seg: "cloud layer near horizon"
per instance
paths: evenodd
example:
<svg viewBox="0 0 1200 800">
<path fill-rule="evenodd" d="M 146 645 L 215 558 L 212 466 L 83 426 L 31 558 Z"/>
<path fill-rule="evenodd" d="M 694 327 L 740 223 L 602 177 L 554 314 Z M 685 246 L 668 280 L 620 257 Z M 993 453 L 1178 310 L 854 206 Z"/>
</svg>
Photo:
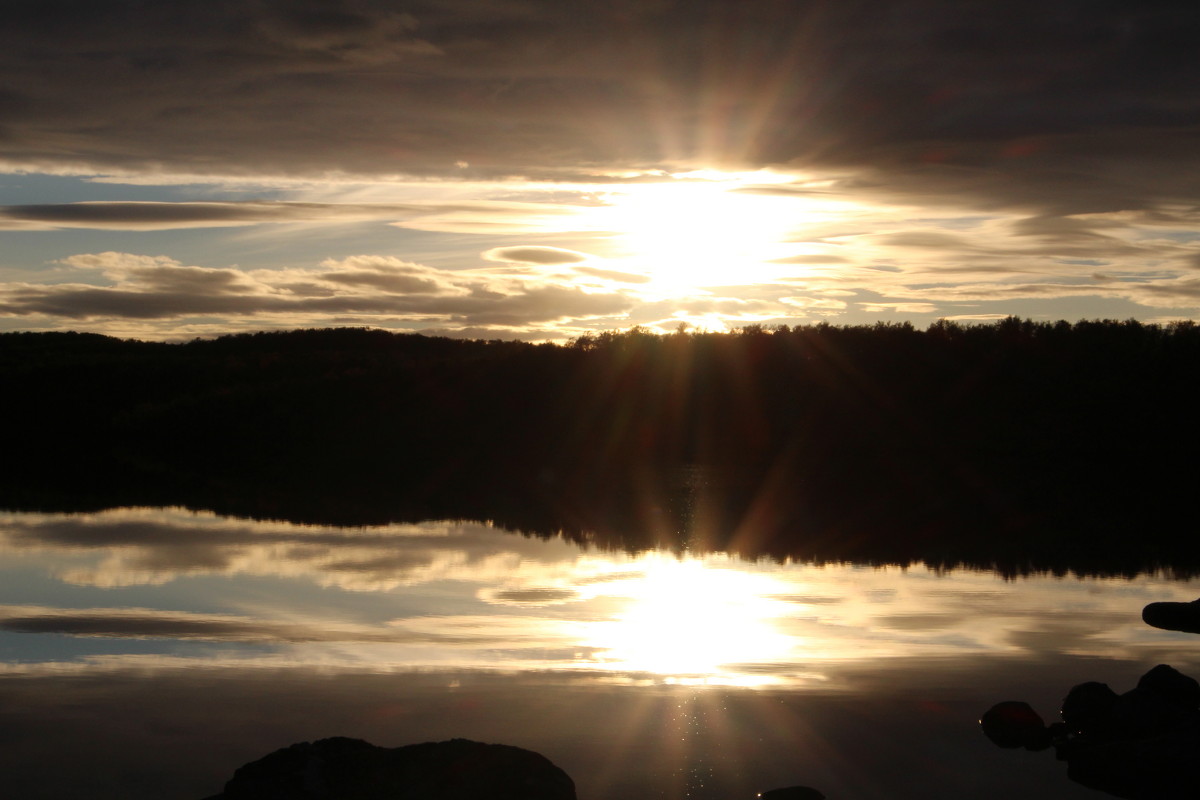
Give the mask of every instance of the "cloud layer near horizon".
<svg viewBox="0 0 1200 800">
<path fill-rule="evenodd" d="M 107 279 L 111 286 L 68 281 L 51 284 L 11 284 L 0 288 L 0 312 L 16 315 L 41 315 L 77 320 L 100 318 L 152 320 L 205 315 L 266 318 L 278 316 L 286 323 L 326 315 L 366 315 L 441 322 L 457 325 L 525 326 L 624 314 L 633 302 L 616 289 L 587 291 L 579 285 L 591 276 L 574 274 L 568 264 L 526 275 L 526 270 L 446 271 L 381 256 L 358 256 L 322 262 L 317 269 L 257 270 L 218 269 L 185 265 L 167 257 L 108 252 L 74 256 L 64 260 L 64 268 L 81 277 Z"/>
</svg>

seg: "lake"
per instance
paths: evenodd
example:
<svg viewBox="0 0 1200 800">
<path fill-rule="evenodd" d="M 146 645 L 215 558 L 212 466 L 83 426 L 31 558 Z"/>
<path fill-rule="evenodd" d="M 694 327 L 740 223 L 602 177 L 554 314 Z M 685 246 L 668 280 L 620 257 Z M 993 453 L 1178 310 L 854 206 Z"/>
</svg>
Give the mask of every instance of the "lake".
<svg viewBox="0 0 1200 800">
<path fill-rule="evenodd" d="M 757 791 L 795 784 L 818 786 L 831 800 L 902 798 L 1081 798 L 1102 796 L 1072 783 L 1052 753 L 998 750 L 981 733 L 976 720 L 995 701 L 1027 700 L 1050 722 L 1071 685 L 1097 679 L 1122 692 L 1158 662 L 1200 675 L 1200 638 L 1147 627 L 1139 617 L 1145 603 L 1200 597 L 1200 580 L 1149 574 L 1118 578 L 1041 574 L 1013 577 L 980 570 L 742 560 L 719 552 L 615 551 L 555 537 L 526 536 L 482 522 L 451 521 L 348 527 L 256 521 L 169 508 L 125 508 L 93 513 L 5 513 L 0 516 L 0 765 L 10 797 L 196 800 L 218 792 L 236 767 L 289 743 L 341 734 L 388 746 L 461 737 L 538 750 L 574 777 L 581 800 L 752 798 Z"/>
</svg>

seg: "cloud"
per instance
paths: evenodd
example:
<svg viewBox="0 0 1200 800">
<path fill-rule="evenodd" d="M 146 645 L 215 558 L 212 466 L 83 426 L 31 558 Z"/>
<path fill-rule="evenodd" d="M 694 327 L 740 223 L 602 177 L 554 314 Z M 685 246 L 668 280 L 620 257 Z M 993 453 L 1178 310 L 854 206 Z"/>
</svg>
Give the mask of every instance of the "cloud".
<svg viewBox="0 0 1200 800">
<path fill-rule="evenodd" d="M 1177 276 L 1173 274 L 1115 277 L 1099 276 L 1084 282 L 1055 281 L 1010 283 L 979 283 L 923 287 L 918 291 L 910 289 L 895 289 L 892 294 L 899 295 L 907 294 L 914 299 L 939 304 L 950 302 L 990 302 L 1033 299 L 1100 298 L 1125 300 L 1141 306 L 1168 309 L 1200 309 L 1200 279 Z M 987 319 L 996 318 L 996 314 L 984 314 L 978 318 Z"/>
<path fill-rule="evenodd" d="M 546 203 L 482 201 L 475 202 L 355 203 L 285 201 L 270 202 L 246 201 L 198 202 L 95 201 L 55 204 L 0 206 L 0 230 L 52 230 L 62 228 L 141 231 L 247 226 L 269 224 L 345 224 L 382 221 L 405 227 L 434 227 L 453 223 L 468 228 L 472 220 L 489 221 L 492 226 L 511 225 L 523 230 L 527 220 L 569 214 L 569 209 L 547 207 Z"/>
<path fill-rule="evenodd" d="M 71 254 L 42 272 L 8 273 L 19 279 L 0 284 L 0 316 L 21 327 L 70 325 L 120 336 L 175 338 L 312 325 L 366 325 L 455 336 L 566 340 L 593 330 L 641 323 L 672 330 L 681 320 L 712 330 L 752 323 L 797 324 L 831 318 L 858 323 L 881 313 L 935 317 L 983 313 L 1030 313 L 1018 303 L 1079 298 L 1128 303 L 1131 315 L 1140 307 L 1187 314 L 1200 306 L 1193 284 L 1200 243 L 1183 227 L 1193 215 L 1185 209 L 1068 215 L 996 213 L 986 218 L 922 217 L 883 207 L 860 206 L 851 225 L 832 216 L 816 218 L 810 227 L 825 253 L 799 241 L 780 243 L 775 252 L 801 251 L 728 272 L 738 283 L 721 286 L 716 272 L 702 289 L 666 292 L 653 267 L 633 257 L 596 257 L 608 234 L 580 235 L 576 248 L 540 245 L 507 245 L 483 251 L 459 245 L 472 268 L 445 269 L 391 255 L 361 254 L 274 269 L 190 265 L 168 255 L 111 251 Z M 499 210 L 498 225 L 510 233 L 530 208 L 547 205 L 499 196 L 485 203 L 442 202 L 414 205 L 413 223 L 458 224 L 478 232 L 490 203 Z M 396 203 L 283 203 L 284 209 L 333 209 L 331 220 L 347 208 L 398 209 Z M 1009 305 L 1005 309 L 962 307 L 983 302 Z M 231 214 L 239 213 L 240 204 L 217 204 Z M 434 254 L 439 264 L 456 262 Z"/>
<path fill-rule="evenodd" d="M 544 246 L 514 246 L 494 248 L 486 251 L 481 256 L 487 260 L 501 262 L 538 265 L 555 265 L 580 263 L 589 259 L 586 254 L 561 248 Z"/>
<path fill-rule="evenodd" d="M 82 270 L 95 270 L 125 286 L 138 291 L 157 294 L 240 294 L 253 291 L 256 285 L 241 271 L 230 269 L 213 269 L 183 265 L 165 256 L 145 256 L 123 253 L 108 252 L 99 254 L 82 254 L 63 259 L 61 263 Z"/>
<path fill-rule="evenodd" d="M 596 4 L 549 2 L 467 4 L 453 0 L 426 0 L 404 8 L 368 0 L 334 0 L 316 11 L 281 0 L 182 2 L 158 7 L 131 0 L 50 0 L 6 4 L 0 12 L 0 70 L 23 80 L 3 92 L 5 156 L 10 168 L 241 175 L 399 175 L 564 177 L 647 174 L 662 168 L 781 165 L 826 173 L 835 180 L 806 188 L 991 208 L 1038 208 L 1062 213 L 1156 208 L 1165 198 L 1193 198 L 1200 67 L 1192 53 L 1200 28 L 1200 11 L 1187 4 L 1096 4 L 1066 0 L 1049 9 L 1033 0 L 987 0 L 967 5 L 951 0 L 915 0 L 882 15 L 869 0 L 794 5 L 771 0 Z"/>
<path fill-rule="evenodd" d="M 14 283 L 0 285 L 0 313 L 18 316 L 51 316 L 84 321 L 110 319 L 161 320 L 201 315 L 276 317 L 283 324 L 300 324 L 338 314 L 370 322 L 378 315 L 467 326 L 500 325 L 517 327 L 572 320 L 619 317 L 631 308 L 633 300 L 617 292 L 585 292 L 567 279 L 550 276 L 497 277 L 482 273 L 442 270 L 383 256 L 356 256 L 322 262 L 319 269 L 256 270 L 215 269 L 185 265 L 168 257 L 106 252 L 67 257 L 61 263 L 81 272 L 94 271 L 114 281 L 112 286 L 71 283 L 46 284 Z"/>
<path fill-rule="evenodd" d="M 391 257 L 369 256 L 354 256 L 338 261 L 330 259 L 321 264 L 331 270 L 318 275 L 318 280 L 338 285 L 375 289 L 394 294 L 458 294 L 464 291 L 455 284 L 448 273 Z"/>
</svg>

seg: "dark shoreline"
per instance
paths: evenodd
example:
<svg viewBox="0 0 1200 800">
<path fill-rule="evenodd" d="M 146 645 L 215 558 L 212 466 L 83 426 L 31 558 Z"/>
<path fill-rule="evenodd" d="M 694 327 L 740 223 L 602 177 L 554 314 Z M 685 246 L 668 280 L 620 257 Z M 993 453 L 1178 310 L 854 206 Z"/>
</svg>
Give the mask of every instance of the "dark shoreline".
<svg viewBox="0 0 1200 800">
<path fill-rule="evenodd" d="M 352 525 L 439 518 L 487 519 L 527 535 L 560 536 L 604 548 L 723 550 L 750 557 L 987 567 L 1013 574 L 1049 570 L 1121 575 L 1166 568 L 1190 575 L 1200 572 L 1200 548 L 1193 535 L 1195 467 L 1200 421 L 1192 411 L 1191 376 L 1200 359 L 1200 328 L 1186 324 L 1162 327 L 1131 322 L 1040 323 L 1011 319 L 989 325 L 813 327 L 660 337 L 635 330 L 558 346 L 442 339 L 351 329 L 232 336 L 177 345 L 124 341 L 86 334 L 0 334 L 8 456 L 0 470 L 0 507 L 16 510 L 87 510 L 123 505 L 180 505 L 240 516 Z"/>
</svg>

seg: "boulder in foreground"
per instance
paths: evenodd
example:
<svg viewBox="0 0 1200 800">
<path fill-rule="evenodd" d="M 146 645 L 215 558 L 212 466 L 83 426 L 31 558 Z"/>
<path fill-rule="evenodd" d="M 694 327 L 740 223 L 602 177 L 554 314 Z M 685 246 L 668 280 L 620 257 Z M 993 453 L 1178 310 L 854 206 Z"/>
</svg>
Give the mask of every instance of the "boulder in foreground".
<svg viewBox="0 0 1200 800">
<path fill-rule="evenodd" d="M 540 754 L 512 746 L 482 743 L 461 739 L 384 749 L 359 739 L 336 737 L 291 745 L 238 768 L 222 793 L 207 800 L 576 800 L 573 779 Z"/>
<path fill-rule="evenodd" d="M 1062 702 L 1062 720 L 1047 727 L 1027 703 L 1008 701 L 992 706 L 980 720 L 985 734 L 998 746 L 1042 750 L 1053 746 L 1058 759 L 1067 762 L 1069 778 L 1078 784 L 1129 800 L 1196 800 L 1200 795 L 1200 783 L 1196 767 L 1200 744 L 1200 683 L 1167 665 L 1158 665 L 1143 675 L 1136 687 L 1119 696 L 1103 683 L 1087 682 L 1073 687 Z"/>
</svg>

